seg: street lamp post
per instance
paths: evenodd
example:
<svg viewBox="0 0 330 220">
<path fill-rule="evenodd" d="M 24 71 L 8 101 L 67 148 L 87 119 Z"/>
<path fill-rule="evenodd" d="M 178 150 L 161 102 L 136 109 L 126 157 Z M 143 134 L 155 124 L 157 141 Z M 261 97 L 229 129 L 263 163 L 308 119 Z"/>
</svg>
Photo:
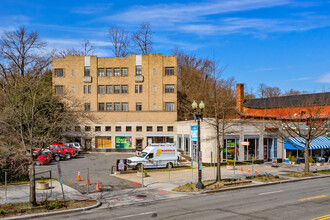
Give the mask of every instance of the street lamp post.
<svg viewBox="0 0 330 220">
<path fill-rule="evenodd" d="M 199 189 L 203 189 L 204 187 L 203 183 L 202 182 L 202 156 L 200 138 L 200 121 L 204 120 L 203 119 L 203 110 L 205 107 L 205 105 L 202 100 L 199 105 L 200 111 L 201 109 L 200 113 L 196 111 L 197 109 L 197 104 L 195 100 L 192 104 L 192 107 L 194 111 L 194 116 L 195 122 L 197 119 L 198 125 L 198 181 L 196 185 L 196 188 Z"/>
</svg>

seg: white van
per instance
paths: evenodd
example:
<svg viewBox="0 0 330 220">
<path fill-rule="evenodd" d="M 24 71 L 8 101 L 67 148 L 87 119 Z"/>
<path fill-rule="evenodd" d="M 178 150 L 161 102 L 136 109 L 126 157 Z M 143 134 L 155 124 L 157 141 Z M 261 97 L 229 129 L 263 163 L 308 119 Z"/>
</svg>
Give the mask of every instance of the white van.
<svg viewBox="0 0 330 220">
<path fill-rule="evenodd" d="M 134 157 L 130 157 L 127 161 L 128 167 L 140 170 L 142 164 L 145 168 L 162 168 L 164 167 L 171 168 L 178 165 L 179 152 L 177 150 L 175 144 L 171 144 L 168 143 L 164 144 L 152 144 L 148 146 L 140 153 Z"/>
</svg>

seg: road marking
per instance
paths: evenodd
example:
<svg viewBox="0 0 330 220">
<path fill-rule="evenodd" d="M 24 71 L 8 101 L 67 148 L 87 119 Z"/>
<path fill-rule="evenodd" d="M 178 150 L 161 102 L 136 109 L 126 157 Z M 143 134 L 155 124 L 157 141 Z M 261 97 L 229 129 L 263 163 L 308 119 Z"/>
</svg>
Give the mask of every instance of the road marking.
<svg viewBox="0 0 330 220">
<path fill-rule="evenodd" d="M 153 214 L 157 214 L 154 212 L 146 212 L 144 213 L 140 213 L 132 215 L 120 216 L 121 217 L 112 218 L 115 219 L 120 219 L 132 217 L 144 215 Z"/>
<path fill-rule="evenodd" d="M 319 217 L 312 219 L 313 220 L 321 220 L 330 219 L 330 214 L 328 215 L 327 215 Z"/>
<path fill-rule="evenodd" d="M 258 194 L 259 195 L 264 195 L 276 193 L 285 191 L 283 190 L 278 190 L 280 191 L 275 191 L 262 193 Z"/>
<path fill-rule="evenodd" d="M 316 199 L 321 198 L 327 197 L 327 195 L 319 195 L 321 196 L 310 197 L 297 200 L 299 201 L 303 201 Z"/>
</svg>

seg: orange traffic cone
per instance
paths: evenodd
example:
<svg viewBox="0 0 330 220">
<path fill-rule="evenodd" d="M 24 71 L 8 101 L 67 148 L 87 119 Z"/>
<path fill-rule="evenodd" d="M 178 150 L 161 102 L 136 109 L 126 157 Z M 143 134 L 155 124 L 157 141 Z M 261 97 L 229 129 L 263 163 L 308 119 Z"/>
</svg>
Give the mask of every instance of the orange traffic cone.
<svg viewBox="0 0 330 220">
<path fill-rule="evenodd" d="M 80 171 L 78 171 L 77 181 L 81 181 L 81 178 Z"/>
<path fill-rule="evenodd" d="M 241 165 L 241 172 L 243 172 L 243 167 Z"/>
<path fill-rule="evenodd" d="M 96 186 L 96 191 L 100 191 L 99 182 L 98 180 Z"/>
<path fill-rule="evenodd" d="M 250 173 L 250 169 L 248 169 L 248 173 Z"/>
<path fill-rule="evenodd" d="M 91 185 L 89 177 L 86 184 L 87 185 Z"/>
<path fill-rule="evenodd" d="M 257 170 L 255 170 L 255 174 L 257 174 Z"/>
</svg>

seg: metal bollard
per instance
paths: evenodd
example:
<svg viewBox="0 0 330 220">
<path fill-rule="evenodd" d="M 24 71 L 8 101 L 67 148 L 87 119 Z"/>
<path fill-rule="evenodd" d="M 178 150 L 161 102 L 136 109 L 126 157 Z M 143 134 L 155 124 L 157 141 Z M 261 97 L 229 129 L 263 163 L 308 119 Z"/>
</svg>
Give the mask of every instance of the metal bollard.
<svg viewBox="0 0 330 220">
<path fill-rule="evenodd" d="M 5 203 L 7 200 L 7 171 L 5 171 Z"/>
<path fill-rule="evenodd" d="M 89 178 L 89 168 L 87 168 L 87 183 L 86 181 L 87 189 L 87 195 L 89 195 L 89 186 L 88 182 Z"/>
<path fill-rule="evenodd" d="M 141 169 L 142 173 L 141 172 L 142 182 L 141 186 L 143 189 L 144 185 L 144 167 L 145 166 L 141 165 Z"/>
</svg>

